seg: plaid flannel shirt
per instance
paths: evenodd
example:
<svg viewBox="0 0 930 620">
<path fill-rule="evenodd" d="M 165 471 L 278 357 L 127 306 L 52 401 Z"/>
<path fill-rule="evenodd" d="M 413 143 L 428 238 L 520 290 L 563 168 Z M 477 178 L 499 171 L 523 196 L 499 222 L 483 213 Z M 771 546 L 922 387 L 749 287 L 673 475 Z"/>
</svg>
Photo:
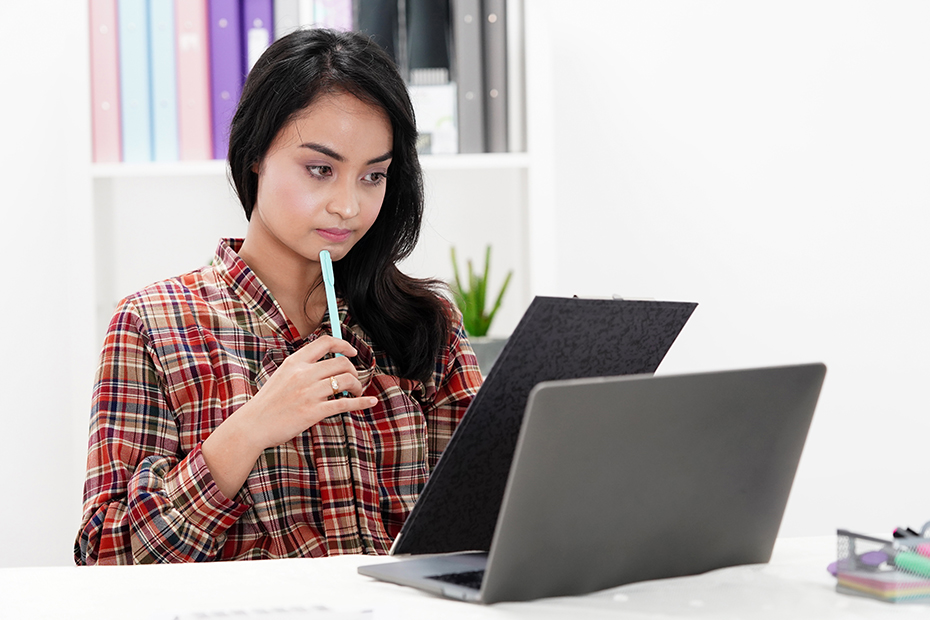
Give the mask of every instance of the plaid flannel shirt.
<svg viewBox="0 0 930 620">
<path fill-rule="evenodd" d="M 344 338 L 358 350 L 355 362 L 365 394 L 380 397 L 376 407 L 327 418 L 283 445 L 264 450 L 235 499 L 220 493 L 205 463 L 200 446 L 212 431 L 257 391 L 288 355 L 325 332 L 321 328 L 303 340 L 262 283 L 236 253 L 242 241 L 222 240 L 214 264 L 181 277 L 157 283 L 122 301 L 112 321 L 104 344 L 93 397 L 82 524 L 74 546 L 76 564 L 133 563 L 272 558 L 353 553 L 386 553 L 483 378 L 458 316 L 430 380 L 425 383 L 399 378 L 389 358 L 367 337 L 341 304 L 340 315 Z"/>
</svg>

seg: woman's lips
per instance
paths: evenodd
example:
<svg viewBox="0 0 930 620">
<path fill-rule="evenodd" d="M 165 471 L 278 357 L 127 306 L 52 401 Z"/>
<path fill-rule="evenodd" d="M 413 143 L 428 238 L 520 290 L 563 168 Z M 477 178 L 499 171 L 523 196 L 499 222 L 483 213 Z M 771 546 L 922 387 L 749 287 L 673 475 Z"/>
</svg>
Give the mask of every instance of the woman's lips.
<svg viewBox="0 0 930 620">
<path fill-rule="evenodd" d="M 326 240 L 332 242 L 341 242 L 346 240 L 351 235 L 352 231 L 345 229 L 332 228 L 328 229 L 317 229 L 317 233 Z"/>
</svg>

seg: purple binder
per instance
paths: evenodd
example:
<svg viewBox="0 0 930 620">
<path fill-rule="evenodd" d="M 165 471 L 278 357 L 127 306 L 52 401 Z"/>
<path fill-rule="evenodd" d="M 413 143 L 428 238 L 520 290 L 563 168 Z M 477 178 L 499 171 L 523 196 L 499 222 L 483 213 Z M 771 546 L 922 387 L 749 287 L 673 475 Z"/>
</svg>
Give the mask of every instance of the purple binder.
<svg viewBox="0 0 930 620">
<path fill-rule="evenodd" d="M 225 159 L 227 154 L 230 124 L 240 96 L 245 74 L 242 41 L 240 6 L 238 0 L 209 0 L 209 19 L 211 98 L 211 104 L 213 124 L 213 158 L 218 159 Z"/>
<path fill-rule="evenodd" d="M 274 30 L 273 13 L 273 0 L 242 0 L 242 39 L 244 47 L 245 67 L 246 75 L 258 58 L 270 44 L 273 39 Z"/>
</svg>

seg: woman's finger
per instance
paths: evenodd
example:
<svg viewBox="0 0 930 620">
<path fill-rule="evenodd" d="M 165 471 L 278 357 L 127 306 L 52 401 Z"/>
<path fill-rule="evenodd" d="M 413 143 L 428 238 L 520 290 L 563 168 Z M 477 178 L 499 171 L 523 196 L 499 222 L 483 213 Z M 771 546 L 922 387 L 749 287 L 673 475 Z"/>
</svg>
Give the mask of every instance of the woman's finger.
<svg viewBox="0 0 930 620">
<path fill-rule="evenodd" d="M 336 399 L 332 399 L 319 405 L 315 410 L 315 418 L 310 425 L 311 426 L 328 417 L 354 411 L 360 411 L 374 407 L 379 400 L 375 397 L 356 397 Z"/>
<path fill-rule="evenodd" d="M 361 394 L 363 390 L 360 382 L 354 373 L 346 373 L 336 373 L 323 378 L 324 386 L 329 389 L 331 393 L 325 395 L 332 398 L 342 398 L 351 395 L 357 396 Z"/>
<path fill-rule="evenodd" d="M 294 357 L 300 361 L 311 363 L 319 361 L 329 354 L 339 354 L 348 357 L 353 357 L 357 355 L 357 350 L 350 344 L 344 340 L 338 339 L 331 336 L 322 336 L 306 344 L 289 357 Z"/>
</svg>

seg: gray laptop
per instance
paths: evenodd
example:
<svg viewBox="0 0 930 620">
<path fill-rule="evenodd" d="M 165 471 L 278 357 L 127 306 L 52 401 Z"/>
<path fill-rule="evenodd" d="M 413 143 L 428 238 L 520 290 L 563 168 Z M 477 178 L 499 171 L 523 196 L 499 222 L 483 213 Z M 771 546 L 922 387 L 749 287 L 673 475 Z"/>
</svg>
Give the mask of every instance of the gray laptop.
<svg viewBox="0 0 930 620">
<path fill-rule="evenodd" d="M 769 561 L 826 371 L 824 364 L 801 365 L 667 376 L 640 375 L 542 382 L 533 389 L 528 402 L 489 550 L 412 557 L 358 568 L 360 574 L 462 600 L 490 603 L 586 593 L 631 582 L 700 573 L 716 568 Z"/>
</svg>

